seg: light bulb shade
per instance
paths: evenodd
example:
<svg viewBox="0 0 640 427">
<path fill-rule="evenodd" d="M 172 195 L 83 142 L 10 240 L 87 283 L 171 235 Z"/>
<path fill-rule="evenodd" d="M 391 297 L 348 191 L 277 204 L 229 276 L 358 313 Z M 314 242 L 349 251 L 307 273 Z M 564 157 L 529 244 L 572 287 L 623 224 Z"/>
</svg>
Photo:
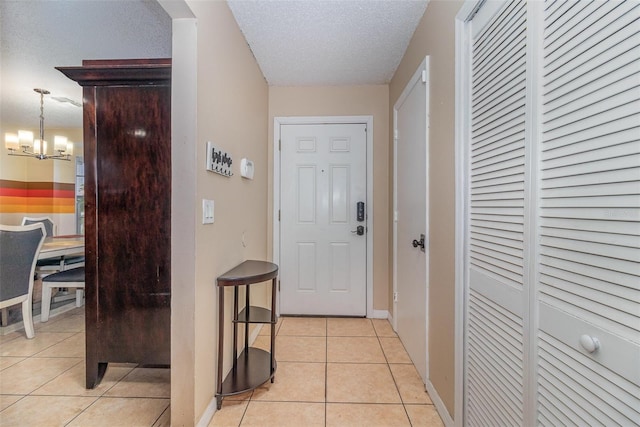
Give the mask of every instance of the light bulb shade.
<svg viewBox="0 0 640 427">
<path fill-rule="evenodd" d="M 74 143 L 70 141 L 68 141 L 66 147 L 66 154 L 70 156 L 72 156 L 73 155 Z"/>
<path fill-rule="evenodd" d="M 54 150 L 58 152 L 62 153 L 66 151 L 67 147 L 68 138 L 64 136 L 60 136 L 56 135 L 55 137 L 54 135 Z"/>
<path fill-rule="evenodd" d="M 46 154 L 47 152 L 47 142 L 46 140 L 42 141 L 38 139 L 34 141 L 34 152 L 38 154 Z"/>
<path fill-rule="evenodd" d="M 33 147 L 33 132 L 29 131 L 19 130 L 18 133 L 19 145 L 22 147 L 27 147 L 30 149 L 34 148 Z"/>
<path fill-rule="evenodd" d="M 6 149 L 11 150 L 20 150 L 18 135 L 14 133 L 6 133 L 5 136 L 5 145 Z"/>
</svg>

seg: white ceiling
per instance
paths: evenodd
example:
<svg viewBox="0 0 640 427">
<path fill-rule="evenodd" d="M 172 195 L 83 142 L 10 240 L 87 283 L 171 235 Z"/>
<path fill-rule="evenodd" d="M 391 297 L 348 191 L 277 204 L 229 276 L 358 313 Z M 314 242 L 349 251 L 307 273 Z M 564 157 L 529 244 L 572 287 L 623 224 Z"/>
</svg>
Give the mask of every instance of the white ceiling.
<svg viewBox="0 0 640 427">
<path fill-rule="evenodd" d="M 256 58 L 269 85 L 327 85 L 384 84 L 390 81 L 427 6 L 427 0 L 229 0 L 230 7 Z"/>
<path fill-rule="evenodd" d="M 50 90 L 51 95 L 45 98 L 44 112 L 45 118 L 45 128 L 82 127 L 82 109 L 71 104 L 55 102 L 51 97 L 64 97 L 82 103 L 82 88 L 54 68 L 58 66 L 80 66 L 83 59 L 98 59 L 160 57 L 171 57 L 171 19 L 155 0 L 98 1 L 40 0 L 0 0 L 0 123 L 15 126 L 37 128 L 39 124 L 39 95 L 32 90 L 37 87 Z"/>
<path fill-rule="evenodd" d="M 52 97 L 65 98 L 81 103 L 82 92 L 80 86 L 55 70 L 55 66 L 78 66 L 85 59 L 171 57 L 171 20 L 156 0 L 0 0 L 0 123 L 18 127 L 38 128 L 39 95 L 32 91 L 36 87 L 48 89 L 52 94 L 45 98 L 45 128 L 82 127 L 81 109 L 70 103 L 55 102 Z M 414 31 L 426 8 L 427 0 L 230 0 L 229 5 L 256 58 L 269 85 L 339 85 L 388 83 L 399 64 Z"/>
</svg>

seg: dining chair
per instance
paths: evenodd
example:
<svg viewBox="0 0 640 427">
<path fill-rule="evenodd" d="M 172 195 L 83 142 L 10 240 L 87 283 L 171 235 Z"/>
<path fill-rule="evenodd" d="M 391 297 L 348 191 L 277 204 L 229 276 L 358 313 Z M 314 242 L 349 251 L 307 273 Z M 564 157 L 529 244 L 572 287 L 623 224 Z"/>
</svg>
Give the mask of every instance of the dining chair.
<svg viewBox="0 0 640 427">
<path fill-rule="evenodd" d="M 0 309 L 22 303 L 23 320 L 26 336 L 30 339 L 34 337 L 34 332 L 32 316 L 32 299 L 35 268 L 38 254 L 46 236 L 46 230 L 44 224 L 38 223 L 24 226 L 16 226 L 0 225 Z"/>
<path fill-rule="evenodd" d="M 44 322 L 48 321 L 50 314 L 50 310 L 53 288 L 78 288 L 76 291 L 76 307 L 81 307 L 83 302 L 85 282 L 85 267 L 68 269 L 48 275 L 42 279 L 42 304 L 41 321 Z"/>
<path fill-rule="evenodd" d="M 38 260 L 36 267 L 36 271 L 41 278 L 47 275 L 58 271 L 62 271 L 68 268 L 72 268 L 84 266 L 85 259 L 84 256 L 75 256 L 71 257 L 61 257 L 57 259 L 50 259 Z M 23 217 L 22 221 L 22 225 L 26 225 L 38 223 L 44 224 L 47 233 L 46 237 L 53 237 L 57 235 L 57 227 L 50 217 Z"/>
<path fill-rule="evenodd" d="M 57 228 L 55 224 L 50 217 L 23 217 L 21 225 L 29 225 L 37 223 L 41 223 L 44 224 L 46 231 L 46 237 L 54 237 L 57 233 Z"/>
</svg>

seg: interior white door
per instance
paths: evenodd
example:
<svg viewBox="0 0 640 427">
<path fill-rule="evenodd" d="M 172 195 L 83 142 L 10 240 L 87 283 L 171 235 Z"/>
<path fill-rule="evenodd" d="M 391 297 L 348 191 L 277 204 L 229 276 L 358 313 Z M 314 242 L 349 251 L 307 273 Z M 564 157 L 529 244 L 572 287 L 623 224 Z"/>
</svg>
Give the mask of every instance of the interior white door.
<svg viewBox="0 0 640 427">
<path fill-rule="evenodd" d="M 280 313 L 285 314 L 366 316 L 366 210 L 367 206 L 366 169 L 366 124 L 318 124 L 314 125 L 284 124 L 280 127 L 281 147 L 281 158 Z M 357 202 L 364 202 L 363 217 L 359 221 Z M 362 226 L 361 235 L 356 231 Z"/>
<path fill-rule="evenodd" d="M 408 84 L 394 108 L 395 124 L 395 215 L 394 261 L 396 282 L 396 301 L 394 316 L 397 333 L 425 383 L 427 378 L 427 335 L 428 251 L 427 186 L 428 176 L 427 168 L 428 162 L 427 131 L 428 121 L 428 84 L 427 80 L 428 62 L 425 60 Z"/>
</svg>

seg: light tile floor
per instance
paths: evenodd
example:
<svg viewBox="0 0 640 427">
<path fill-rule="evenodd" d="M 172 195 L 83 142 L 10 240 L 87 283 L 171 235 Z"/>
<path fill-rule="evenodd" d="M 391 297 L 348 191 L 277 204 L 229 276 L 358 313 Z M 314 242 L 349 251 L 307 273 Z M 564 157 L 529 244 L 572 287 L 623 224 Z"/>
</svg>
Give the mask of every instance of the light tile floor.
<svg viewBox="0 0 640 427">
<path fill-rule="evenodd" d="M 170 426 L 170 369 L 139 369 L 135 365 L 119 364 L 110 364 L 100 385 L 91 391 L 84 388 L 85 370 L 84 357 L 85 351 L 84 308 L 79 308 L 51 318 L 49 322 L 34 324 L 36 332 L 35 339 L 27 340 L 23 330 L 0 337 L 0 426 L 40 426 L 138 426 L 151 427 Z"/>
<path fill-rule="evenodd" d="M 332 318 L 302 318 L 286 317 L 280 319 L 276 331 L 276 358 L 278 365 L 274 383 L 268 382 L 254 391 L 224 398 L 222 409 L 215 414 L 208 427 L 226 426 L 295 427 L 319 426 L 323 427 L 336 426 L 344 427 L 367 426 L 443 426 L 442 422 L 422 384 L 420 377 L 400 341 L 387 320 Z M 253 346 L 268 349 L 270 341 L 269 328 L 264 327 Z"/>
<path fill-rule="evenodd" d="M 387 320 L 327 318 L 286 318 L 279 320 L 276 337 L 276 357 L 278 365 L 274 383 L 267 383 L 252 392 L 224 399 L 222 409 L 215 414 L 209 426 L 300 426 L 439 426 L 443 425 L 417 373 L 402 344 Z M 84 309 L 79 308 L 52 318 L 49 322 L 36 324 L 36 338 L 26 340 L 23 330 L 0 337 L 0 426 L 140 426 L 151 427 L 170 426 L 170 371 L 166 369 L 142 369 L 126 364 L 110 364 L 101 384 L 91 391 L 84 388 Z M 267 349 L 269 345 L 269 328 L 264 327 L 253 346 Z"/>
</svg>

